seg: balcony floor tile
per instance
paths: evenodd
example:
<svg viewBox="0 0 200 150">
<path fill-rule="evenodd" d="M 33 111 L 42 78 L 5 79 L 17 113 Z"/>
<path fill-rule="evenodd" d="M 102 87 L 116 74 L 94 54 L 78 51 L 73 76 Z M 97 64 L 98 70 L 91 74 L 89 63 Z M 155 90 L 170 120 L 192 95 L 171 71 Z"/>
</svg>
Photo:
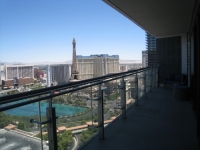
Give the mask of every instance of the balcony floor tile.
<svg viewBox="0 0 200 150">
<path fill-rule="evenodd" d="M 173 92 L 170 90 L 166 90 L 162 88 L 154 88 L 153 92 L 149 92 L 147 98 L 142 98 L 139 102 L 139 106 L 133 105 L 127 112 L 127 119 L 118 118 L 109 126 L 105 130 L 105 140 L 100 140 L 96 137 L 82 148 L 82 150 L 128 150 L 132 149 L 137 150 L 194 150 L 199 149 L 197 135 L 196 137 L 197 130 L 196 125 L 197 127 L 196 117 L 192 107 L 191 101 L 186 101 L 176 100 L 173 96 Z"/>
</svg>

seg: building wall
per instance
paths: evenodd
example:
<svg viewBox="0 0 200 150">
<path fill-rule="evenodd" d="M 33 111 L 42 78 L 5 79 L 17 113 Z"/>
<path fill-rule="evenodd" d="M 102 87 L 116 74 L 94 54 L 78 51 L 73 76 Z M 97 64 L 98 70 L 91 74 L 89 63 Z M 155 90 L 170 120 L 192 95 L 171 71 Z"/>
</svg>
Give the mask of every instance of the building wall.
<svg viewBox="0 0 200 150">
<path fill-rule="evenodd" d="M 5 80 L 9 80 L 14 78 L 15 77 L 19 78 L 23 78 L 27 77 L 34 78 L 34 73 L 33 66 L 23 65 L 13 65 L 11 66 L 5 66 Z"/>
<path fill-rule="evenodd" d="M 97 57 L 93 59 L 94 64 L 93 67 L 93 77 L 98 77 L 104 75 L 105 67 L 104 69 L 104 64 L 102 63 L 104 63 L 102 58 L 99 58 Z"/>
<path fill-rule="evenodd" d="M 187 74 L 187 34 L 183 34 L 181 37 L 181 53 L 182 57 L 181 55 L 182 59 L 182 74 L 188 75 Z"/>
<path fill-rule="evenodd" d="M 169 72 L 170 73 L 174 73 L 181 74 L 182 72 L 182 63 L 181 59 L 182 55 L 181 44 L 181 36 L 177 36 L 175 37 L 161 38 L 157 39 L 157 45 L 156 49 L 157 53 L 157 60 L 159 65 L 160 65 L 158 77 L 159 81 L 159 83 L 163 83 L 163 82 L 167 77 Z"/>
<path fill-rule="evenodd" d="M 4 69 L 4 65 L 0 65 L 0 85 L 2 85 L 2 80 L 5 80 Z"/>
<path fill-rule="evenodd" d="M 77 69 L 79 73 L 79 76 L 81 80 L 92 78 L 93 78 L 93 66 L 94 64 L 93 59 L 89 58 L 78 58 L 77 61 Z"/>
<path fill-rule="evenodd" d="M 194 61 L 193 62 L 192 60 L 194 60 L 194 33 L 193 33 L 191 37 L 191 41 L 190 44 L 191 44 L 191 75 L 194 75 Z"/>
<path fill-rule="evenodd" d="M 146 49 L 151 51 L 152 50 L 156 50 L 156 38 L 150 34 L 146 32 Z"/>
<path fill-rule="evenodd" d="M 113 73 L 118 73 L 119 71 L 119 57 L 118 59 L 114 58 L 110 58 L 108 59 L 107 57 L 106 61 L 107 60 L 106 64 L 107 63 L 106 67 L 107 65 L 107 70 L 106 74 Z"/>
<path fill-rule="evenodd" d="M 102 76 L 111 73 L 118 73 L 119 71 L 119 56 L 117 55 L 111 55 L 111 56 L 106 54 L 103 54 L 99 55 L 93 55 L 87 56 L 77 55 L 77 71 L 78 69 L 80 79 L 83 80 L 87 79 Z"/>
<path fill-rule="evenodd" d="M 148 54 L 146 61 L 147 59 L 147 66 L 151 66 L 157 64 L 156 48 L 156 37 L 155 37 L 150 34 L 146 32 L 146 42 L 147 56 Z"/>
<path fill-rule="evenodd" d="M 200 94 L 200 54 L 200 14 L 200 10 L 198 9 L 200 6 L 200 1 L 197 1 L 196 6 L 195 4 L 196 9 L 194 9 L 194 12 L 193 19 L 191 22 L 190 29 L 188 33 L 188 35 L 187 44 L 191 46 L 188 46 L 188 50 L 192 51 L 191 52 L 191 63 L 187 63 L 189 64 L 188 67 L 189 69 L 191 66 L 191 74 L 192 72 L 191 79 L 191 86 L 190 84 L 188 85 L 190 88 L 191 101 L 193 106 L 192 107 L 195 112 L 195 113 L 197 120 L 197 126 L 195 126 L 195 128 L 197 127 L 197 135 L 199 138 L 200 134 Z M 188 76 L 189 78 L 189 73 Z M 198 139 L 199 140 L 200 142 L 200 139 Z"/>
<path fill-rule="evenodd" d="M 147 65 L 148 61 L 147 63 L 148 59 L 148 55 L 147 50 L 143 51 L 142 52 L 142 67 L 147 67 L 148 63 Z"/>
<path fill-rule="evenodd" d="M 52 80 L 51 79 L 51 69 L 50 65 L 47 65 L 47 87 L 50 87 L 51 85 Z"/>
<path fill-rule="evenodd" d="M 58 65 L 48 65 L 47 68 L 47 85 L 48 87 L 52 85 L 50 84 L 55 81 L 57 82 L 57 84 L 68 82 L 68 81 L 70 78 L 70 69 L 71 71 L 70 67 L 72 66 L 65 64 L 62 64 Z"/>
<path fill-rule="evenodd" d="M 34 77 L 33 72 L 33 66 L 21 66 L 23 67 L 18 67 L 18 70 L 19 78 L 30 77 L 34 78 L 32 77 Z"/>
<path fill-rule="evenodd" d="M 157 51 L 155 50 L 148 50 L 147 53 L 148 53 L 147 60 L 147 64 L 148 66 L 152 66 L 157 64 Z"/>
<path fill-rule="evenodd" d="M 15 77 L 19 78 L 18 69 L 17 67 L 13 66 L 14 67 L 8 66 L 6 66 L 6 71 L 5 69 L 6 75 L 6 80 L 13 79 Z"/>
</svg>

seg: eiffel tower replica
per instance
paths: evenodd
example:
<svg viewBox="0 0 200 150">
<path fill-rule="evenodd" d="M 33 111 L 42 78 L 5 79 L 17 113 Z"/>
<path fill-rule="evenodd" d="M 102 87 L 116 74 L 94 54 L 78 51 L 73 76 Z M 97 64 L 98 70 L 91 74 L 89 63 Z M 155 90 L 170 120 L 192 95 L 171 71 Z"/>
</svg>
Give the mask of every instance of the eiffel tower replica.
<svg viewBox="0 0 200 150">
<path fill-rule="evenodd" d="M 73 39 L 73 43 L 72 41 L 73 47 L 73 54 L 72 63 L 71 76 L 69 80 L 69 82 L 75 82 L 80 80 L 79 77 L 79 71 L 78 73 L 77 68 L 76 53 L 76 42 L 74 38 Z"/>
</svg>

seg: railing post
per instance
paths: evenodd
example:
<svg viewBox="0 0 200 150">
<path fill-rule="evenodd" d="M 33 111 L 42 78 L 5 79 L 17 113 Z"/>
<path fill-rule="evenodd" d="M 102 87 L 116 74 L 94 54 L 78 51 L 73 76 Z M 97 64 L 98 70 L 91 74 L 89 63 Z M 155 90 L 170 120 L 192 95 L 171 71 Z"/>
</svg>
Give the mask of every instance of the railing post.
<svg viewBox="0 0 200 150">
<path fill-rule="evenodd" d="M 152 71 L 152 90 L 155 86 L 155 68 L 153 66 Z"/>
<path fill-rule="evenodd" d="M 47 124 L 48 134 L 49 146 L 49 150 L 56 150 L 58 149 L 57 142 L 57 134 L 56 130 L 57 132 L 56 125 L 56 115 L 55 108 L 52 108 L 52 98 L 50 98 L 49 101 L 49 106 L 46 110 L 46 115 L 49 120 L 50 120 Z M 51 91 L 51 95 L 55 94 L 54 93 L 54 91 Z"/>
<path fill-rule="evenodd" d="M 155 88 L 156 84 L 156 67 L 154 65 L 153 70 L 153 83 L 152 87 Z"/>
<path fill-rule="evenodd" d="M 101 88 L 101 84 L 99 84 L 99 91 L 98 96 L 99 94 L 98 98 L 99 96 L 98 105 L 98 121 L 99 135 L 99 139 L 103 140 L 104 138 L 104 116 L 103 101 L 103 89 Z"/>
<path fill-rule="evenodd" d="M 150 92 L 152 92 L 152 87 L 153 83 L 152 79 L 153 81 L 153 69 L 151 67 L 150 74 Z"/>
<path fill-rule="evenodd" d="M 147 73 L 143 72 L 143 82 L 144 86 L 143 84 L 144 88 L 143 91 L 144 89 L 144 96 L 147 97 L 146 82 L 146 74 Z"/>
<path fill-rule="evenodd" d="M 135 90 L 136 94 L 135 101 L 136 102 L 136 106 L 139 106 L 138 91 L 138 77 L 136 73 L 135 80 L 135 86 L 136 92 Z"/>
<path fill-rule="evenodd" d="M 156 80 L 156 87 L 159 87 L 158 78 L 158 67 L 156 67 L 156 71 L 155 75 L 156 77 L 155 76 Z"/>
<path fill-rule="evenodd" d="M 151 85 L 152 89 L 151 87 L 152 91 L 151 89 L 152 92 L 154 85 L 154 67 L 152 67 L 151 70 Z"/>
<path fill-rule="evenodd" d="M 126 119 L 126 83 L 124 79 L 124 77 L 123 77 L 120 84 L 120 89 L 121 101 L 122 115 L 122 119 Z"/>
</svg>

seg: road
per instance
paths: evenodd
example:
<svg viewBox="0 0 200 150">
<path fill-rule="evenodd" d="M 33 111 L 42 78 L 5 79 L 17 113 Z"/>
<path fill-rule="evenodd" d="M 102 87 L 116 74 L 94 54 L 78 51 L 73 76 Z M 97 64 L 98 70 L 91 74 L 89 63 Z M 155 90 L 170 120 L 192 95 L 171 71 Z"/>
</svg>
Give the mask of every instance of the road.
<svg viewBox="0 0 200 150">
<path fill-rule="evenodd" d="M 17 89 L 10 89 L 8 90 L 0 90 L 0 94 L 6 93 L 11 91 L 15 91 Z"/>
<path fill-rule="evenodd" d="M 18 133 L 11 131 L 7 131 L 3 129 L 0 132 L 0 149 L 2 150 L 13 149 L 17 150 L 24 149 L 39 150 L 42 149 L 41 146 L 41 141 L 38 139 Z M 46 150 L 48 149 L 48 146 L 44 144 L 43 145 L 43 149 Z"/>
</svg>

